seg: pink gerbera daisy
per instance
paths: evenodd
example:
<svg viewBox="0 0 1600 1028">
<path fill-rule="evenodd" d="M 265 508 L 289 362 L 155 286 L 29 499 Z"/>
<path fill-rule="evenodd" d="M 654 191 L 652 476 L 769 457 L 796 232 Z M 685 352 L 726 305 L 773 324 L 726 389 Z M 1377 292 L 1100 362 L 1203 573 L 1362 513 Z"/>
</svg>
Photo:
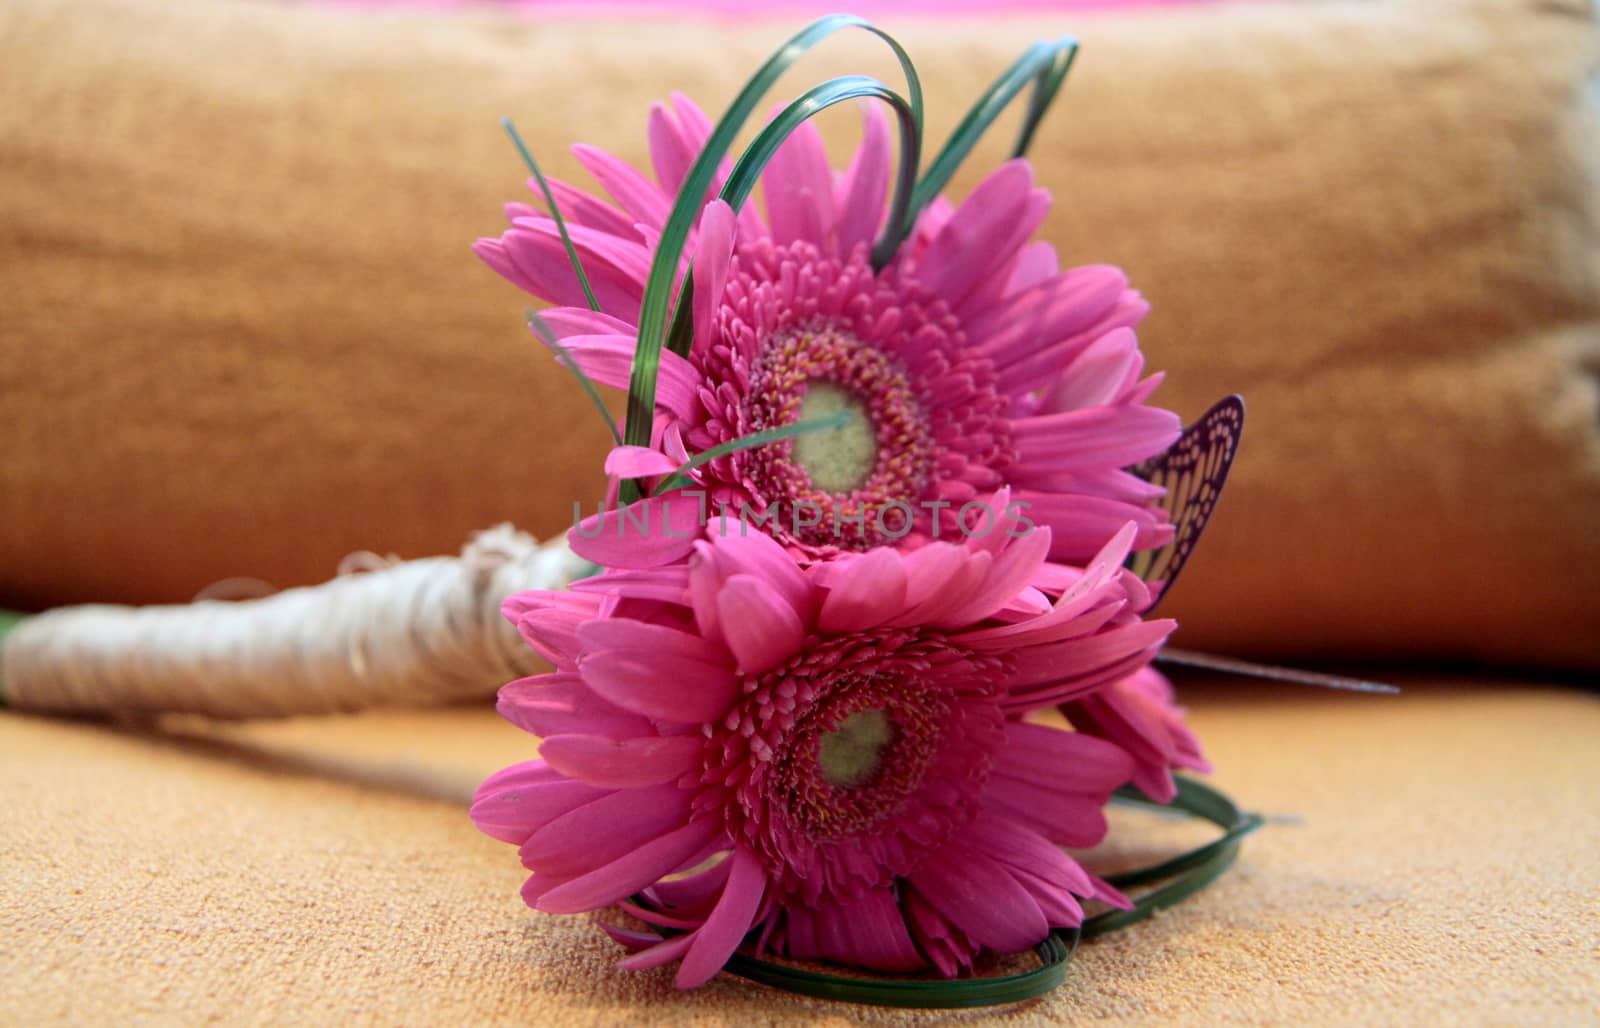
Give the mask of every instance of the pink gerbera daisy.
<svg viewBox="0 0 1600 1028">
<path fill-rule="evenodd" d="M 563 592 L 528 592 L 506 601 L 505 612 L 557 670 L 505 686 L 498 707 L 509 720 L 542 738 L 539 760 L 502 770 L 481 786 L 471 813 L 480 830 L 520 847 L 529 905 L 562 914 L 623 905 L 668 937 L 618 934 L 639 949 L 624 965 L 647 968 L 682 959 L 677 982 L 687 988 L 709 979 L 748 937 L 758 949 L 893 972 L 926 968 L 955 976 L 983 949 L 1011 953 L 1038 944 L 1051 929 L 1080 924 L 1082 898 L 1126 902 L 1061 851 L 1100 840 L 1108 795 L 1136 773 L 1136 759 L 1114 742 L 1023 719 L 1028 713 L 1087 695 L 1144 667 L 1174 623 L 1139 620 L 1145 586 L 1121 567 L 1136 530 L 1129 524 L 1082 572 L 1055 571 L 1062 593 L 1052 602 L 1031 586 L 1051 546 L 1047 529 L 1014 536 L 1015 522 L 958 543 L 935 541 L 909 552 L 885 547 L 805 566 L 767 535 L 724 521 L 695 546 L 689 562 L 654 569 L 608 572 Z"/>
<path fill-rule="evenodd" d="M 621 447 L 607 469 L 625 478 L 658 475 L 719 444 L 806 420 L 833 417 L 834 427 L 717 458 L 693 471 L 698 500 L 658 496 L 629 518 L 614 509 L 571 534 L 574 549 L 602 565 L 644 567 L 682 559 L 706 518 L 698 508 L 746 510 L 803 559 L 957 537 L 993 513 L 966 506 L 1004 486 L 1029 521 L 1051 529 L 1051 560 L 1082 564 L 1129 520 L 1136 524 L 1135 549 L 1161 546 L 1172 534 L 1153 487 L 1123 469 L 1165 450 L 1181 432 L 1176 415 L 1145 403 L 1161 377 L 1146 377 L 1133 329 L 1148 307 L 1119 269 L 1102 265 L 1059 270 L 1054 249 L 1031 239 L 1050 203 L 1021 158 L 1000 166 L 958 207 L 935 199 L 888 265 L 875 271 L 868 249 L 884 220 L 891 147 L 883 112 L 867 107 L 863 143 L 844 172 L 831 169 L 817 129 L 807 121 L 783 144 L 763 176 L 765 217 L 749 204 L 736 213 L 719 199 L 706 204 L 679 271 L 693 267 L 693 343 L 686 356 L 662 352 L 652 448 Z M 710 135 L 710 123 L 693 103 L 676 96 L 673 109 L 656 105 L 648 125 L 655 180 L 593 147 L 574 151 L 618 206 L 557 182 L 552 185 L 603 313 L 589 310 L 552 217 L 525 204 L 508 205 L 509 230 L 474 247 L 499 274 L 554 305 L 542 317 L 591 379 L 626 387 L 636 345 L 641 299 L 657 238 L 688 169 Z"/>
</svg>

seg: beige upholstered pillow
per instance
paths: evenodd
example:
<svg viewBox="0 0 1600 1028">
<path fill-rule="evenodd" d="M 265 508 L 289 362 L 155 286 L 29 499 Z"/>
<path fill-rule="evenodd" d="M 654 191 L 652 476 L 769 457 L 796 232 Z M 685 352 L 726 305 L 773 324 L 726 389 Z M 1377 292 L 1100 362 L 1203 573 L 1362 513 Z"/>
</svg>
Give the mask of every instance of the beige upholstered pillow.
<svg viewBox="0 0 1600 1028">
<path fill-rule="evenodd" d="M 523 198 L 519 166 L 494 121 L 511 112 L 555 174 L 581 179 L 564 146 L 583 139 L 635 160 L 643 155 L 646 102 L 680 89 L 716 112 L 790 23 L 515 19 L 441 12 L 387 16 L 226 0 L 181 5 L 149 0 L 15 0 L 0 11 L 0 603 L 37 605 L 87 599 L 175 600 L 225 575 L 257 575 L 284 585 L 326 577 L 342 554 L 361 547 L 412 555 L 455 549 L 471 530 L 508 518 L 542 535 L 565 527 L 575 498 L 593 499 L 605 437 L 596 419 L 520 327 L 521 296 L 472 259 L 466 244 L 497 227 L 501 201 Z M 1173 597 L 1184 644 L 1260 655 L 1467 659 L 1600 666 L 1600 430 L 1597 426 L 1600 217 L 1590 73 L 1596 42 L 1585 4 L 1332 2 L 892 24 L 925 70 L 932 137 L 940 140 L 973 97 L 1031 37 L 1071 29 L 1085 41 L 1083 57 L 1033 153 L 1057 205 L 1044 231 L 1069 262 L 1120 262 L 1156 307 L 1141 333 L 1153 364 L 1172 374 L 1159 397 L 1190 417 L 1223 391 L 1243 391 L 1251 408 L 1245 448 L 1213 531 Z M 791 82 L 864 65 L 891 79 L 895 69 L 865 36 L 832 45 Z M 1004 144 L 998 137 L 973 163 L 989 167 Z"/>
</svg>

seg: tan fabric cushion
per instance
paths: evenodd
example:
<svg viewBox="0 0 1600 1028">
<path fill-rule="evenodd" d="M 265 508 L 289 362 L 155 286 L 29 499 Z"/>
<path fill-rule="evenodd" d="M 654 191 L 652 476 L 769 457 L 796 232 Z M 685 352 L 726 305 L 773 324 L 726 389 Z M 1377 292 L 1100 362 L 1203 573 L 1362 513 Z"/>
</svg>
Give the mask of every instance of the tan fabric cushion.
<svg viewBox="0 0 1600 1028">
<path fill-rule="evenodd" d="M 569 524 L 573 499 L 594 500 L 604 433 L 576 390 L 531 346 L 519 321 L 523 297 L 470 258 L 467 242 L 498 227 L 501 201 L 524 198 L 521 170 L 494 121 L 511 112 L 554 173 L 582 180 L 564 146 L 579 139 L 640 159 L 646 103 L 676 88 L 719 109 L 789 26 L 757 22 L 526 20 L 448 12 L 386 16 L 225 0 L 177 5 L 151 0 L 20 0 L 0 14 L 0 392 L 6 435 L 0 462 L 0 601 L 30 606 L 84 599 L 177 600 L 226 575 L 257 575 L 284 585 L 325 578 L 342 554 L 362 547 L 411 555 L 454 550 L 470 531 L 508 518 L 543 536 Z M 1247 445 L 1215 529 L 1173 600 L 1185 645 L 1281 656 L 1411 656 L 1600 665 L 1600 454 L 1595 377 L 1600 296 L 1594 110 L 1586 87 L 1596 43 L 1585 4 L 1570 2 L 1327 3 L 895 24 L 926 74 L 932 139 L 940 140 L 978 92 L 1031 37 L 1071 28 L 1085 52 L 1034 153 L 1057 204 L 1045 230 L 1069 262 L 1121 262 L 1156 306 L 1143 334 L 1153 365 L 1172 372 L 1162 398 L 1190 417 L 1223 391 L 1243 391 L 1251 407 Z M 790 83 L 863 66 L 897 82 L 893 66 L 865 36 L 833 44 Z M 993 166 L 1004 132 L 972 165 Z"/>
<path fill-rule="evenodd" d="M 992 1023 L 979 1013 L 915 1015 L 800 999 L 726 976 L 687 996 L 673 993 L 670 970 L 628 974 L 610 966 L 624 954 L 591 921 L 529 912 L 516 894 L 524 876 L 513 848 L 477 834 L 465 814 L 471 788 L 497 766 L 532 756 L 532 740 L 485 710 L 325 719 L 225 729 L 175 723 L 171 735 L 0 714 L 0 983 L 0 1019 L 9 1024 L 381 1024 L 537 1026 Z M 1592 784 L 1600 774 L 1600 709 L 1591 696 L 1536 685 L 1409 678 L 1399 699 L 1300 693 L 1292 704 L 1254 689 L 1185 688 L 1195 724 L 1218 768 L 1215 783 L 1247 808 L 1288 816 L 1246 841 L 1239 863 L 1209 890 L 1148 922 L 1082 945 L 1062 989 L 1036 1004 L 999 1012 L 999 1024 L 1585 1024 L 1600 1005 L 1594 844 L 1600 825 Z M 1203 829 L 1174 835 L 1147 816 L 1114 821 L 1120 842 L 1099 860 L 1148 862 L 1210 837 Z"/>
</svg>

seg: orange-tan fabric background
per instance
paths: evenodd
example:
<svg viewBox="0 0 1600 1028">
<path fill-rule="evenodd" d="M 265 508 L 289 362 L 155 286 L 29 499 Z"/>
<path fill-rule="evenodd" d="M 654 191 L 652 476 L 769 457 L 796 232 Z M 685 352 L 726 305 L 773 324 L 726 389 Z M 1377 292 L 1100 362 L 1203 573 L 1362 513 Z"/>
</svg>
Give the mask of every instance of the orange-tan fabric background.
<svg viewBox="0 0 1600 1028">
<path fill-rule="evenodd" d="M 498 227 L 500 202 L 524 197 L 521 169 L 495 122 L 512 113 L 553 172 L 581 181 L 564 147 L 580 139 L 640 159 L 647 102 L 678 88 L 716 111 L 789 26 L 757 22 L 527 20 L 458 11 L 385 15 L 236 1 L 19 0 L 0 11 L 0 604 L 29 608 L 75 600 L 181 601 L 218 578 L 251 574 L 283 586 L 326 578 L 345 552 L 452 553 L 471 531 L 508 518 L 543 536 L 569 524 L 572 501 L 597 499 L 602 426 L 520 327 L 523 297 L 470 258 L 467 242 Z M 1600 444 L 1595 379 L 1600 292 L 1594 109 L 1586 90 L 1596 39 L 1585 2 L 1330 2 L 895 24 L 927 76 L 930 138 L 940 141 L 969 102 L 1030 38 L 1069 29 L 1084 39 L 1083 57 L 1033 153 L 1057 204 L 1045 230 L 1068 262 L 1121 262 L 1156 305 L 1143 334 L 1153 365 L 1172 372 L 1161 397 L 1188 417 L 1232 389 L 1251 404 L 1247 444 L 1214 529 L 1173 600 L 1184 644 L 1259 656 L 1475 659 L 1566 667 L 1600 665 Z M 832 43 L 787 84 L 864 67 L 897 82 L 886 55 L 864 36 Z M 1006 130 L 971 165 L 992 167 Z"/>
<path fill-rule="evenodd" d="M 487 710 L 375 715 L 220 729 L 183 721 L 158 732 L 0 715 L 0 1024 L 498 1024 L 532 1026 L 975 1023 L 1250 1024 L 1592 1024 L 1600 1002 L 1600 808 L 1593 801 L 1600 770 L 1600 705 L 1595 696 L 1519 682 L 1402 679 L 1409 692 L 1397 699 L 1200 685 L 1184 687 L 1222 787 L 1247 807 L 1299 821 L 1273 824 L 1245 843 L 1240 862 L 1208 891 L 1146 923 L 1080 947 L 1064 987 L 1042 1002 L 1010 1010 L 916 1015 L 800 999 L 725 977 L 688 996 L 673 993 L 670 970 L 629 975 L 609 967 L 622 953 L 586 918 L 559 918 L 523 908 L 515 850 L 477 834 L 464 813 L 472 787 L 491 769 L 531 755 L 532 742 Z M 1142 818 L 1117 818 L 1118 845 L 1102 861 L 1147 861 L 1193 842 Z"/>
</svg>

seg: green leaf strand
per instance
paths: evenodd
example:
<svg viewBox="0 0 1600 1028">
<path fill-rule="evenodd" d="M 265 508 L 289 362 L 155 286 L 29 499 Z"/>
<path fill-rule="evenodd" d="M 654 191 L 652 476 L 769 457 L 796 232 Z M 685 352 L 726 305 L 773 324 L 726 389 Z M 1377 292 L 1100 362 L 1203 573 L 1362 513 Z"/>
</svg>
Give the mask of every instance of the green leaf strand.
<svg viewBox="0 0 1600 1028">
<path fill-rule="evenodd" d="M 1153 810 L 1183 813 L 1209 821 L 1225 831 L 1218 839 L 1159 864 L 1107 877 L 1112 884 L 1123 888 L 1171 878 L 1170 882 L 1135 899 L 1133 911 L 1114 910 L 1086 919 L 1081 928 L 1054 931 L 1034 949 L 1042 966 L 1017 975 L 949 980 L 850 977 L 813 971 L 736 952 L 723 969 L 735 975 L 801 995 L 839 1001 L 904 1008 L 941 1009 L 982 1007 L 1023 1001 L 1047 994 L 1064 982 L 1067 965 L 1080 940 L 1122 929 L 1201 890 L 1224 872 L 1235 861 L 1242 838 L 1262 825 L 1261 816 L 1241 812 L 1226 795 L 1195 780 L 1177 776 L 1177 794 L 1170 804 L 1159 804 L 1126 787 L 1115 795 L 1116 802 Z"/>
<path fill-rule="evenodd" d="M 554 351 L 558 358 L 576 378 L 591 402 L 606 424 L 614 444 L 620 444 L 622 440 L 619 428 L 599 393 L 596 383 L 584 372 L 568 349 L 561 344 L 549 326 L 537 311 L 529 310 L 524 313 L 528 324 L 544 343 Z"/>
<path fill-rule="evenodd" d="M 545 199 L 551 216 L 557 228 L 571 265 L 592 311 L 600 312 L 600 306 L 589 279 L 582 265 L 562 214 L 545 177 L 509 117 L 501 118 L 502 125 L 535 179 Z"/>
<path fill-rule="evenodd" d="M 806 420 L 775 428 L 748 434 L 712 447 L 700 452 L 672 472 L 654 491 L 654 495 L 660 495 L 690 483 L 689 473 L 708 462 L 738 451 L 756 448 L 774 442 L 812 432 L 840 427 L 848 422 L 851 416 L 849 412 L 841 412 L 827 417 Z"/>
<path fill-rule="evenodd" d="M 721 162 L 737 134 L 775 83 L 800 57 L 830 35 L 848 28 L 860 28 L 881 38 L 895 54 L 908 80 L 909 105 L 920 134 L 923 106 L 921 85 L 909 56 L 895 39 L 864 19 L 849 15 L 830 15 L 808 25 L 776 51 L 749 80 L 716 125 L 708 141 L 689 170 L 662 231 L 647 281 L 640 312 L 638 344 L 631 372 L 625 439 L 633 445 L 648 445 L 651 432 L 661 347 L 664 343 L 673 288 L 684 247 Z"/>
<path fill-rule="evenodd" d="M 959 124 L 918 183 L 912 202 L 912 216 L 916 216 L 947 186 L 957 170 L 986 131 L 1025 87 L 1032 83 L 1034 90 L 1014 154 L 1024 156 L 1040 121 L 1053 100 L 1070 68 L 1078 48 L 1077 42 L 1069 37 L 1052 42 L 1040 41 L 1032 44 L 980 97 Z"/>
</svg>

